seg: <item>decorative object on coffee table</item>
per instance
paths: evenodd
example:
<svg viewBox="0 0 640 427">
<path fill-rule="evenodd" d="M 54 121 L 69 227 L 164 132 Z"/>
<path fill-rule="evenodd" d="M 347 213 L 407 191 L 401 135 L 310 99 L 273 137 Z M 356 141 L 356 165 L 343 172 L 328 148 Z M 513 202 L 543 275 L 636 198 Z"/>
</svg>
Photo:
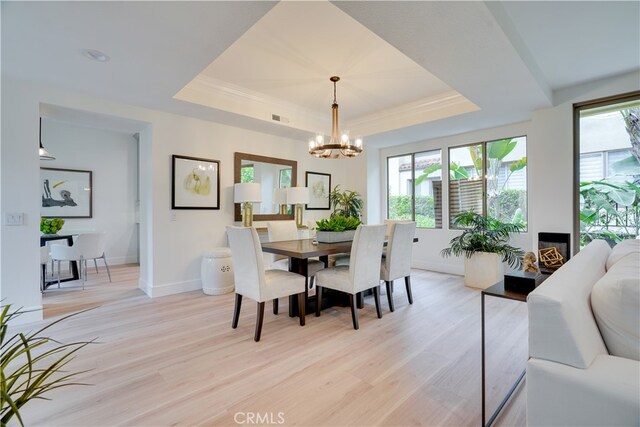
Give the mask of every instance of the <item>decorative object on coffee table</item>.
<svg viewBox="0 0 640 427">
<path fill-rule="evenodd" d="M 547 269 L 556 270 L 561 267 L 564 263 L 564 258 L 555 246 L 550 248 L 540 249 L 539 251 L 540 261 Z"/>
<path fill-rule="evenodd" d="M 543 261 L 539 251 L 539 267 L 542 274 L 551 274 L 558 269 L 561 265 L 566 263 L 571 257 L 571 248 L 570 241 L 572 236 L 568 233 L 556 233 L 542 232 L 538 234 L 538 251 L 549 248 L 555 248 L 562 257 L 562 264 L 552 267 L 547 266 Z"/>
<path fill-rule="evenodd" d="M 537 265 L 536 264 L 536 257 L 534 253 L 532 252 L 526 252 L 523 259 L 524 264 L 523 269 L 524 272 L 535 273 L 539 273 L 540 271 Z"/>
</svg>

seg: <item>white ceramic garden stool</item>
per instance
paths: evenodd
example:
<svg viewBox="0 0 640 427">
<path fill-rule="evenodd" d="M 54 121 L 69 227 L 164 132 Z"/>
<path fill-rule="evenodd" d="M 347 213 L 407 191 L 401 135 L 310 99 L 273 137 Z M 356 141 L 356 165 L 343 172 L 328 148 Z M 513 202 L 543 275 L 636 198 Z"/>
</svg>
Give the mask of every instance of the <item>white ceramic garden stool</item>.
<svg viewBox="0 0 640 427">
<path fill-rule="evenodd" d="M 234 278 L 231 254 L 231 249 L 224 247 L 220 247 L 204 253 L 201 266 L 201 276 L 203 292 L 209 295 L 219 295 L 234 292 Z"/>
</svg>

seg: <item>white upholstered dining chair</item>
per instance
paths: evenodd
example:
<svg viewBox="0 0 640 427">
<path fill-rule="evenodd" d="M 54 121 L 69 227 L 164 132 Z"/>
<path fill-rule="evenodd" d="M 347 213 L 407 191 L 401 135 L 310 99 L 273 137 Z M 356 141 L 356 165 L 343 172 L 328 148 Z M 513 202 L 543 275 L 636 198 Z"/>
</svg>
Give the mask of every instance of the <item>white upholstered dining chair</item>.
<svg viewBox="0 0 640 427">
<path fill-rule="evenodd" d="M 295 221 L 288 221 L 273 221 L 267 222 L 268 238 L 270 242 L 298 240 L 298 229 Z M 309 290 L 313 285 L 316 273 L 324 268 L 324 263 L 317 259 L 307 259 L 307 270 L 304 275 L 305 277 L 305 285 Z M 289 271 L 289 258 L 277 255 L 269 254 L 272 258 L 271 268 L 285 271 Z M 274 314 L 278 314 L 278 299 L 273 301 L 273 310 Z"/>
<path fill-rule="evenodd" d="M 82 282 L 83 290 L 86 282 L 87 270 L 86 261 L 92 258 L 98 275 L 97 259 L 102 259 L 106 268 L 109 280 L 111 283 L 111 277 L 109 267 L 105 257 L 106 233 L 86 233 L 80 234 L 72 246 L 56 244 L 50 246 L 51 256 L 52 260 L 57 262 L 58 266 L 57 271 L 58 287 L 60 284 L 60 265 L 61 261 L 77 261 Z"/>
<path fill-rule="evenodd" d="M 235 305 L 232 323 L 232 328 L 237 328 L 243 296 L 257 301 L 257 316 L 254 340 L 259 342 L 263 323 L 265 302 L 271 300 L 298 294 L 298 299 L 300 326 L 305 325 L 305 278 L 301 275 L 285 271 L 273 269 L 265 270 L 261 246 L 257 232 L 254 227 L 241 227 L 227 226 L 227 232 L 229 243 L 231 249 L 234 268 L 235 292 Z"/>
<path fill-rule="evenodd" d="M 383 258 L 380 271 L 380 279 L 386 282 L 386 290 L 390 311 L 394 312 L 393 295 L 393 282 L 395 279 L 404 278 L 405 282 L 407 295 L 409 303 L 413 304 L 410 279 L 413 242 L 415 236 L 416 222 L 397 222 L 391 224 L 386 253 L 386 257 Z"/>
<path fill-rule="evenodd" d="M 397 220 L 385 219 L 384 223 L 386 227 L 386 235 L 387 239 L 391 239 L 392 230 L 393 226 L 398 223 L 410 223 L 413 221 L 407 220 Z M 333 261 L 335 266 L 348 266 L 350 262 L 350 256 L 346 254 L 341 254 L 333 257 Z M 382 252 L 382 258 L 386 257 L 388 248 L 385 245 Z"/>
<path fill-rule="evenodd" d="M 350 254 L 350 265 L 333 267 L 319 271 L 316 275 L 316 296 L 317 300 L 316 311 L 316 316 L 320 316 L 320 311 L 322 296 L 322 289 L 327 288 L 348 293 L 354 330 L 359 328 L 355 294 L 373 288 L 373 291 L 378 319 L 382 317 L 379 298 L 379 291 L 380 279 L 378 266 L 380 262 L 385 235 L 385 225 L 360 225 L 356 231 Z"/>
</svg>

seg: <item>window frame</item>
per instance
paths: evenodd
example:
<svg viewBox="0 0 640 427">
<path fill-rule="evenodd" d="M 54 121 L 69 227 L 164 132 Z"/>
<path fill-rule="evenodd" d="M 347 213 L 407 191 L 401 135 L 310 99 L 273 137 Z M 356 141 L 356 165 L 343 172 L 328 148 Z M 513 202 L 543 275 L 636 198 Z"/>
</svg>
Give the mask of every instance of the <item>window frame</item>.
<svg viewBox="0 0 640 427">
<path fill-rule="evenodd" d="M 411 206 L 411 221 L 416 222 L 415 201 L 415 180 L 416 176 L 415 172 L 415 159 L 417 154 L 439 151 L 441 165 L 442 163 L 442 156 L 443 148 L 435 148 L 420 151 L 394 155 L 386 157 L 386 219 L 389 219 L 390 207 L 390 201 L 389 180 L 390 176 L 389 169 L 389 160 L 409 156 L 411 160 L 411 175 L 410 179 L 411 185 L 411 192 L 410 196 Z M 442 225 L 439 227 L 421 227 L 417 226 L 417 228 L 429 230 L 439 230 L 443 229 Z M 442 168 L 441 170 L 441 181 L 442 179 Z M 441 200 L 441 204 L 444 204 L 443 200 Z"/>
<path fill-rule="evenodd" d="M 579 189 L 580 185 L 580 115 L 581 111 L 616 104 L 640 100 L 640 91 L 634 91 L 625 93 L 596 99 L 573 104 L 573 196 L 572 217 L 573 221 L 572 234 L 572 255 L 575 255 L 580 249 L 580 193 Z M 607 169 L 605 165 L 603 172 Z M 602 160 L 604 165 L 605 159 Z"/>
</svg>

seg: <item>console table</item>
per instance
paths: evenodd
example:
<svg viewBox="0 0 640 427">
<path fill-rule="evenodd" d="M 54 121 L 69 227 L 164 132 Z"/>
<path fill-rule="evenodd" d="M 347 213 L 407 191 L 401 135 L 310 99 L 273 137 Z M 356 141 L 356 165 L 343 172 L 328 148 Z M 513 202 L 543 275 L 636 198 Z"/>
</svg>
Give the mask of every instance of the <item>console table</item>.
<svg viewBox="0 0 640 427">
<path fill-rule="evenodd" d="M 482 426 L 487 427 L 491 426 L 514 392 L 523 379 L 526 371 L 524 369 L 509 390 L 506 396 L 503 398 L 498 407 L 491 415 L 488 421 L 486 421 L 486 391 L 485 382 L 486 378 L 485 369 L 485 296 L 490 296 L 512 300 L 526 303 L 528 293 L 521 293 L 509 290 L 505 290 L 503 280 L 481 291 L 481 314 L 482 354 Z"/>
</svg>

